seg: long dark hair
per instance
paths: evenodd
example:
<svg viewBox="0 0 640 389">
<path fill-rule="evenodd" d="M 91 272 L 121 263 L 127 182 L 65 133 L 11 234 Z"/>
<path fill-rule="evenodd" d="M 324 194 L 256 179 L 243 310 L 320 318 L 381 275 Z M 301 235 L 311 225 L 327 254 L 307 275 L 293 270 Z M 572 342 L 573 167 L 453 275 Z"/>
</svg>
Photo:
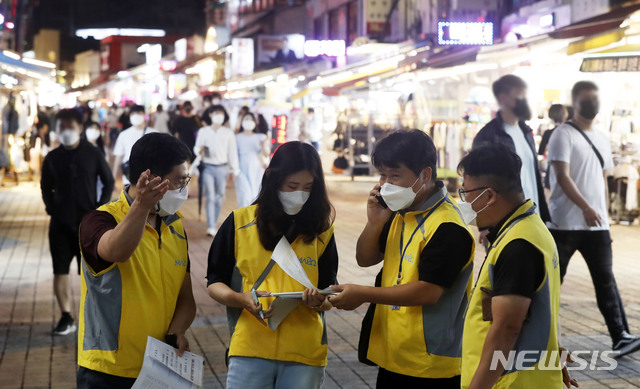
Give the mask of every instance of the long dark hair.
<svg viewBox="0 0 640 389">
<path fill-rule="evenodd" d="M 303 235 L 305 243 L 310 243 L 332 225 L 334 220 L 334 209 L 329 201 L 320 158 L 315 148 L 308 144 L 296 141 L 283 144 L 276 151 L 263 177 L 260 192 L 257 198 L 256 222 L 260 240 L 265 249 L 272 250 L 291 225 L 291 218 L 284 211 L 278 195 L 282 185 L 287 177 L 301 171 L 308 171 L 313 175 L 314 179 L 310 197 L 298 215 L 296 215 L 292 234 L 294 236 Z"/>
</svg>

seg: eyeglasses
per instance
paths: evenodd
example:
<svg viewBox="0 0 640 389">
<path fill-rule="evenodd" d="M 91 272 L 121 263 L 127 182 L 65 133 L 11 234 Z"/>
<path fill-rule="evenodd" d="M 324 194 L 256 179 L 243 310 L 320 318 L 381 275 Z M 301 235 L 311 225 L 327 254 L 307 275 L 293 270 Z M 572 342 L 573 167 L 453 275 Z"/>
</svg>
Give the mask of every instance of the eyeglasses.
<svg viewBox="0 0 640 389">
<path fill-rule="evenodd" d="M 477 188 L 469 190 L 464 190 L 461 188 L 458 189 L 458 194 L 460 198 L 463 202 L 466 202 L 466 194 L 472 192 L 488 189 L 490 187 L 481 187 Z"/>
<path fill-rule="evenodd" d="M 191 176 L 187 176 L 183 184 L 178 188 L 179 192 L 183 192 L 183 191 L 189 184 L 192 178 Z"/>
</svg>

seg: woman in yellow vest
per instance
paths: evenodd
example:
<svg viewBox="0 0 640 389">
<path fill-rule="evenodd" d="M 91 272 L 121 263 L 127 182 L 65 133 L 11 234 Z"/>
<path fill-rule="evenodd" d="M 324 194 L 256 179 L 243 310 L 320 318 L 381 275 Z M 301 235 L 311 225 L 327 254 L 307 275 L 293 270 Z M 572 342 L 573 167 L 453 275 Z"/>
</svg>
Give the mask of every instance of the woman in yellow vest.
<svg viewBox="0 0 640 389">
<path fill-rule="evenodd" d="M 228 389 L 277 388 L 318 388 L 322 385 L 327 358 L 327 336 L 323 313 L 332 306 L 318 290 L 336 283 L 338 259 L 333 232 L 334 212 L 328 198 L 320 159 L 316 150 L 310 145 L 298 142 L 289 142 L 279 147 L 264 174 L 259 195 L 254 205 L 234 211 L 222 225 L 213 242 L 209 253 L 207 277 L 209 294 L 213 299 L 226 306 L 231 336 L 227 385 Z M 294 250 L 293 265 L 306 274 L 309 287 L 304 286 L 286 273 L 272 258 L 273 250 L 281 245 Z M 301 299 L 273 298 L 269 293 L 300 292 Z"/>
</svg>

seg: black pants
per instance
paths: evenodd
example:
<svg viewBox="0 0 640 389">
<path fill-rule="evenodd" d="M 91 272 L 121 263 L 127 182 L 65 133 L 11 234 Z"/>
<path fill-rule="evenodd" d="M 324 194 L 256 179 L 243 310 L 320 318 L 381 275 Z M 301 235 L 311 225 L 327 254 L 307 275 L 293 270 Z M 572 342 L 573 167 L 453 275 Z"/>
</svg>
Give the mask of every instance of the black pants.
<svg viewBox="0 0 640 389">
<path fill-rule="evenodd" d="M 133 385 L 136 379 L 134 378 L 128 378 L 111 375 L 104 373 L 88 369 L 80 366 L 77 373 L 77 389 L 130 389 Z"/>
<path fill-rule="evenodd" d="M 403 375 L 380 368 L 378 373 L 377 380 L 376 389 L 429 389 L 459 389 L 461 385 L 460 375 L 451 378 L 437 379 L 422 378 Z"/>
<path fill-rule="evenodd" d="M 561 281 L 564 278 L 569 262 L 575 251 L 579 251 L 585 259 L 594 285 L 598 307 L 604 318 L 610 334 L 615 343 L 624 331 L 629 331 L 626 316 L 612 269 L 612 242 L 609 230 L 599 231 L 575 231 L 551 230 L 557 246 L 559 257 Z"/>
<path fill-rule="evenodd" d="M 55 275 L 68 275 L 70 270 L 70 265 L 75 257 L 78 265 L 78 274 L 80 274 L 80 255 L 78 228 L 74 229 L 63 223 L 52 219 L 49 228 L 49 242 L 51 255 L 53 263 L 53 270 Z"/>
</svg>

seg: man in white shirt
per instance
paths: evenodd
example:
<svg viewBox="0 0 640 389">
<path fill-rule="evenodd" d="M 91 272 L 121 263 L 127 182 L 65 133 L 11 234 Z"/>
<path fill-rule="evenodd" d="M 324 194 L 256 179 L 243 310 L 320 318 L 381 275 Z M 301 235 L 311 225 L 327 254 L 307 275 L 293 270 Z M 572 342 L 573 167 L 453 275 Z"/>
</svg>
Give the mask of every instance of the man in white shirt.
<svg viewBox="0 0 640 389">
<path fill-rule="evenodd" d="M 202 173 L 202 183 L 205 190 L 206 202 L 205 207 L 208 225 L 207 235 L 214 236 L 217 232 L 217 224 L 223 201 L 225 196 L 227 177 L 232 180 L 240 174 L 238 154 L 234 131 L 225 125 L 229 120 L 229 116 L 222 105 L 213 105 L 203 114 L 209 117 L 210 126 L 203 127 L 199 131 L 193 151 L 200 158 L 203 165 Z"/>
<path fill-rule="evenodd" d="M 608 138 L 604 133 L 593 129 L 593 121 L 599 110 L 598 90 L 596 85 L 589 81 L 580 81 L 572 88 L 572 101 L 575 113 L 572 120 L 556 128 L 550 139 L 548 157 L 552 167 L 550 179 L 552 193 L 550 199 L 551 221 L 547 224 L 555 239 L 558 250 L 561 278 L 563 280 L 570 259 L 576 250 L 580 252 L 588 265 L 595 289 L 598 306 L 604 318 L 613 342 L 613 350 L 619 352 L 618 356 L 625 355 L 640 349 L 640 338 L 630 335 L 625 313 L 612 269 L 612 250 L 608 216 L 608 189 L 606 183 L 607 171 L 613 169 L 613 161 Z"/>
<path fill-rule="evenodd" d="M 122 181 L 124 186 L 129 184 L 128 175 L 128 163 L 133 146 L 143 135 L 157 131 L 147 126 L 145 116 L 145 108 L 140 105 L 133 105 L 130 110 L 130 119 L 132 127 L 122 131 L 119 135 L 116 141 L 113 152 L 114 156 L 114 163 L 112 167 L 113 173 L 113 177 L 116 178 L 122 169 Z"/>
</svg>

